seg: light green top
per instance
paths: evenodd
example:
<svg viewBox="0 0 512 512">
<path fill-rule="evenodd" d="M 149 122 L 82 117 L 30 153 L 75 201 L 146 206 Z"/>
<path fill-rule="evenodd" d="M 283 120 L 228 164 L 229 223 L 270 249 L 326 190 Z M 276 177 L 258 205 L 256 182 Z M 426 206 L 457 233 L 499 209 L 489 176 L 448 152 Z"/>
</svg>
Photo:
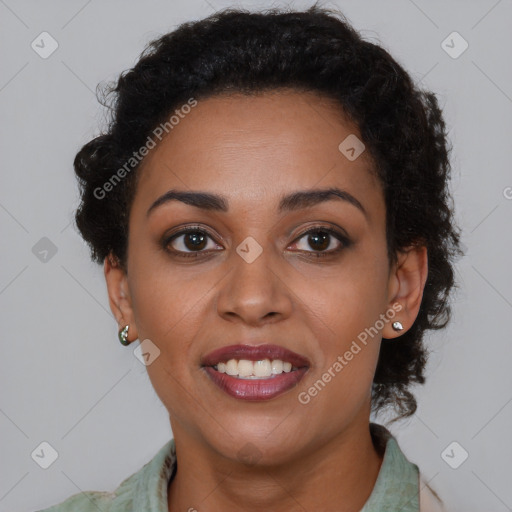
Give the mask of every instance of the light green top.
<svg viewBox="0 0 512 512">
<path fill-rule="evenodd" d="M 37 512 L 168 512 L 167 491 L 168 483 L 176 471 L 176 457 L 174 439 L 171 439 L 157 452 L 155 456 L 138 471 L 124 480 L 114 492 L 88 491 L 72 495 L 61 503 Z M 370 429 L 373 441 L 379 451 L 384 449 L 384 458 L 375 485 L 369 498 L 360 512 L 419 512 L 419 473 L 418 466 L 408 461 L 390 432 L 382 425 L 370 423 Z"/>
</svg>

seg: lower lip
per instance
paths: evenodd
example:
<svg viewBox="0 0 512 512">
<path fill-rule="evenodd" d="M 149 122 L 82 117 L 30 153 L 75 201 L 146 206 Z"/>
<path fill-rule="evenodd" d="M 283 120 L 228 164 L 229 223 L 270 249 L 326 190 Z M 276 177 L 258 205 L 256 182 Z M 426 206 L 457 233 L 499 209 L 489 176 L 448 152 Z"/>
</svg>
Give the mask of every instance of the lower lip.
<svg viewBox="0 0 512 512">
<path fill-rule="evenodd" d="M 204 367 L 205 371 L 215 384 L 229 395 L 235 398 L 254 401 L 259 400 L 267 400 L 278 396 L 292 388 L 302 379 L 308 368 L 304 367 L 294 371 L 284 372 L 273 377 L 257 379 L 240 379 L 217 371 L 212 367 Z"/>
</svg>

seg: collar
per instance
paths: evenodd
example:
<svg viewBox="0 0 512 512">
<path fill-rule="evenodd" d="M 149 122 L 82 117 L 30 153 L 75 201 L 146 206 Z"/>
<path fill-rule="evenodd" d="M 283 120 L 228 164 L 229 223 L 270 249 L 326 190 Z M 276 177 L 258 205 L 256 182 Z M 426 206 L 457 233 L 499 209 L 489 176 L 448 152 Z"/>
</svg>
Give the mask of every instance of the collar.
<svg viewBox="0 0 512 512">
<path fill-rule="evenodd" d="M 370 423 L 370 430 L 374 444 L 380 452 L 384 451 L 384 456 L 380 470 L 371 495 L 360 512 L 419 512 L 419 470 L 417 465 L 412 463 L 406 458 L 392 434 L 384 426 L 374 423 Z"/>
</svg>

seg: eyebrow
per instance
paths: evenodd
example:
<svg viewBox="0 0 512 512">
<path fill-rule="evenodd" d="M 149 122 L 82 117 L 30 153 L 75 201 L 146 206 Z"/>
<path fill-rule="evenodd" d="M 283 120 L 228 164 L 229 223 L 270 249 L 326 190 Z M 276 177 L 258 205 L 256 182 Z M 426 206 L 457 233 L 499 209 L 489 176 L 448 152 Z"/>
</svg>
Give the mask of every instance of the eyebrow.
<svg viewBox="0 0 512 512">
<path fill-rule="evenodd" d="M 339 200 L 347 202 L 359 209 L 368 219 L 368 213 L 360 202 L 353 195 L 346 191 L 335 187 L 330 188 L 299 191 L 294 192 L 281 198 L 278 208 L 278 213 L 290 212 L 314 206 L 323 202 L 331 200 Z M 171 189 L 154 201 L 147 211 L 146 216 L 160 206 L 175 200 L 208 211 L 229 212 L 229 203 L 226 197 L 221 195 L 198 191 L 182 191 Z"/>
</svg>

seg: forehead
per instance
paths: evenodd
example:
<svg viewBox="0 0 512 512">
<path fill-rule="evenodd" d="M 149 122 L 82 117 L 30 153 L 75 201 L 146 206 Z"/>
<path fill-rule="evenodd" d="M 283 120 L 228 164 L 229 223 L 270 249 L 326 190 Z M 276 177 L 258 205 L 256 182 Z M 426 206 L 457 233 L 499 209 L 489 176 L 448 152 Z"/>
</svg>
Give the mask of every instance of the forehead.
<svg viewBox="0 0 512 512">
<path fill-rule="evenodd" d="M 146 205 L 171 188 L 185 190 L 203 190 L 231 196 L 230 203 L 261 205 L 262 201 L 269 202 L 288 191 L 335 186 L 345 188 L 355 195 L 366 196 L 380 193 L 380 187 L 373 171 L 373 164 L 367 151 L 363 151 L 357 159 L 351 161 L 339 148 L 344 140 L 357 140 L 361 138 L 357 126 L 348 120 L 337 102 L 310 92 L 274 91 L 256 95 L 220 95 L 201 100 L 185 115 L 180 116 L 179 121 L 145 158 L 139 171 L 140 175 L 136 196 L 136 203 Z"/>
</svg>

